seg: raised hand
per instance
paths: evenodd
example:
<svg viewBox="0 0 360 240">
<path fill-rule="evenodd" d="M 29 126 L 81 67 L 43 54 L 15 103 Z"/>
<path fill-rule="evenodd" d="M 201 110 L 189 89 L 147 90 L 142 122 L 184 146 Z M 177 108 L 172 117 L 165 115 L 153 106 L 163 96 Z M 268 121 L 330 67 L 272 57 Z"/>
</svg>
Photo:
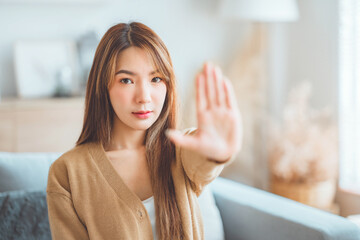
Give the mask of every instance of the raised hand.
<svg viewBox="0 0 360 240">
<path fill-rule="evenodd" d="M 237 104 L 233 88 L 229 80 L 224 77 L 219 67 L 217 67 L 210 63 L 205 63 L 203 71 L 197 75 L 196 80 L 197 121 L 198 125 L 197 132 L 193 135 L 183 135 L 179 130 L 168 129 L 167 135 L 173 143 L 185 149 L 189 149 L 198 153 L 214 161 L 222 162 L 227 160 L 240 150 L 242 139 L 242 129 L 241 116 Z"/>
</svg>

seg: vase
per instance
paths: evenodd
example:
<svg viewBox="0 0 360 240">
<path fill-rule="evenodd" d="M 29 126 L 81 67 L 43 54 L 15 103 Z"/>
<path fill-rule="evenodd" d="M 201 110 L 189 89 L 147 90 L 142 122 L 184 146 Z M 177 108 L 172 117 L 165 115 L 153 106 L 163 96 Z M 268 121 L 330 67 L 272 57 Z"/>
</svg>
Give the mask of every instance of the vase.
<svg viewBox="0 0 360 240">
<path fill-rule="evenodd" d="M 312 183 L 297 183 L 284 181 L 273 177 L 271 180 L 270 189 L 271 192 L 278 195 L 300 202 L 307 205 L 325 210 L 332 209 L 336 191 L 336 179 L 330 179 L 325 181 L 321 181 Z"/>
</svg>

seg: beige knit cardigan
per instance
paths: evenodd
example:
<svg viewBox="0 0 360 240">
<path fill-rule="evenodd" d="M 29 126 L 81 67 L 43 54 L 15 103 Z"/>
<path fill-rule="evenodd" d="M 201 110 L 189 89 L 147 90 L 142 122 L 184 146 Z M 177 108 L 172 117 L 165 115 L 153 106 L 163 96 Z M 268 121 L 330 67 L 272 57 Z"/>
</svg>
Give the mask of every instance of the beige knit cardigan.
<svg viewBox="0 0 360 240">
<path fill-rule="evenodd" d="M 93 239 L 97 240 L 124 239 L 139 239 L 144 240 L 153 239 L 152 229 L 149 217 L 145 208 L 140 199 L 133 191 L 128 188 L 114 168 L 105 153 L 103 146 L 98 143 L 87 143 L 76 147 L 65 153 L 51 165 L 48 176 L 47 193 L 48 215 L 53 240 L 78 240 Z M 204 239 L 202 219 L 197 199 L 205 185 L 209 183 L 219 175 L 225 164 L 228 164 L 231 160 L 221 163 L 210 160 L 191 151 L 176 147 L 176 161 L 172 168 L 172 173 L 176 195 L 176 200 L 178 204 L 184 233 L 184 239 L 191 240 Z M 195 129 L 187 129 L 186 134 L 193 134 Z"/>
</svg>

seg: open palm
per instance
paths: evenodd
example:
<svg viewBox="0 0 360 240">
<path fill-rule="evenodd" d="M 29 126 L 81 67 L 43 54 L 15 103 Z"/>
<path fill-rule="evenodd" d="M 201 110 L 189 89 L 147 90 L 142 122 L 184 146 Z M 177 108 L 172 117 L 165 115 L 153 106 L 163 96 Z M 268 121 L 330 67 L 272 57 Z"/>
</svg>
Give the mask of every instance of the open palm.
<svg viewBox="0 0 360 240">
<path fill-rule="evenodd" d="M 242 138 L 242 130 L 241 117 L 237 105 L 234 92 L 230 81 L 223 76 L 219 67 L 216 67 L 209 63 L 206 63 L 202 72 L 197 75 L 196 80 L 196 86 L 197 116 L 198 128 L 194 135 L 182 135 L 179 131 L 173 130 L 168 130 L 168 137 L 178 146 L 195 151 L 204 156 L 216 161 L 226 161 L 234 154 L 240 150 Z"/>
</svg>

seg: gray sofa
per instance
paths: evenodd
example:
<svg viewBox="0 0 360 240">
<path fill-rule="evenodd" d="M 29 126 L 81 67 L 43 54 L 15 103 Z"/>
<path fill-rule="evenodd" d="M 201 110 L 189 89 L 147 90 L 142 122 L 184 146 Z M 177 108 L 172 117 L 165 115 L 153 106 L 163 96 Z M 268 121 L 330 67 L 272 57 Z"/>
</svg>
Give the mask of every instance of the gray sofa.
<svg viewBox="0 0 360 240">
<path fill-rule="evenodd" d="M 298 203 L 224 178 L 218 178 L 208 186 L 213 194 L 221 215 L 226 239 L 257 240 L 336 240 L 360 240 L 360 228 L 348 220 Z M 60 153 L 8 153 L 0 152 L 0 240 L 13 239 L 17 240 L 26 239 L 34 239 L 39 240 L 51 238 L 48 220 L 45 190 L 46 186 L 48 169 L 53 161 L 60 156 Z"/>
</svg>

